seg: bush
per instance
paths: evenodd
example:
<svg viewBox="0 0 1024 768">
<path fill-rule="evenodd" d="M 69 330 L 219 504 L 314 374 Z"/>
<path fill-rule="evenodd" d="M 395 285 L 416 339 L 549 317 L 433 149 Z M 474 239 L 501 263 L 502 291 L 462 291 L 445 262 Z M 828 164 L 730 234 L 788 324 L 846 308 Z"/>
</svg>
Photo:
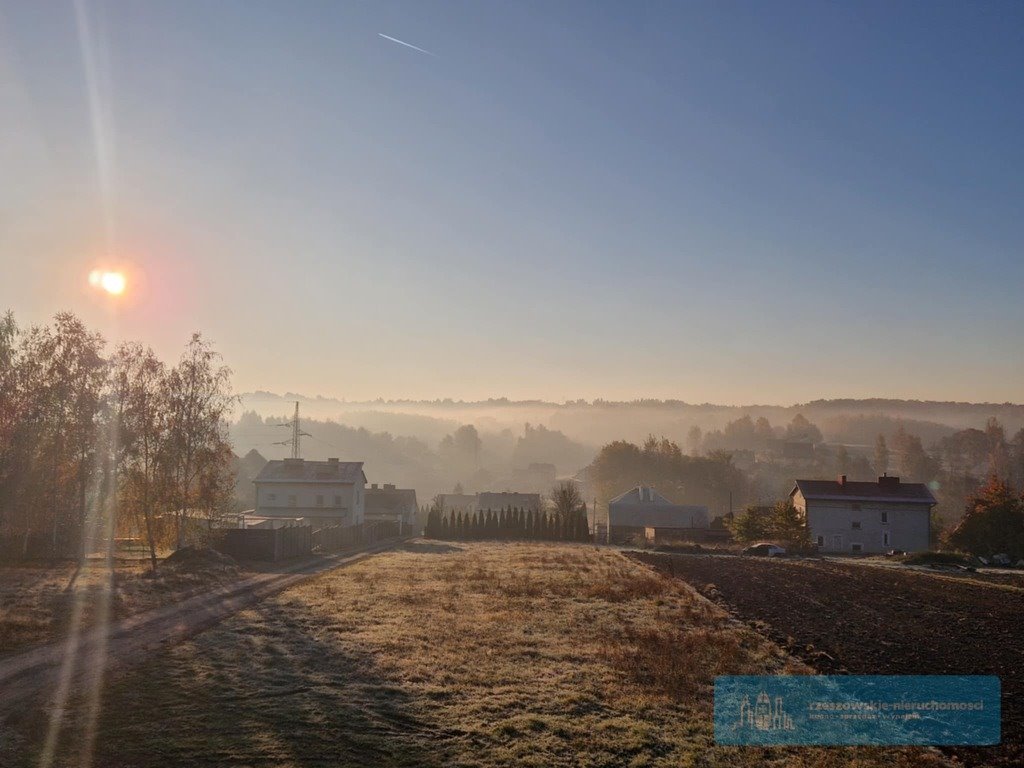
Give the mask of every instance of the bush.
<svg viewBox="0 0 1024 768">
<path fill-rule="evenodd" d="M 949 551 L 930 551 L 911 554 L 901 559 L 901 562 L 908 565 L 947 565 L 970 566 L 975 564 L 975 559 L 971 556 L 965 553 Z"/>
</svg>

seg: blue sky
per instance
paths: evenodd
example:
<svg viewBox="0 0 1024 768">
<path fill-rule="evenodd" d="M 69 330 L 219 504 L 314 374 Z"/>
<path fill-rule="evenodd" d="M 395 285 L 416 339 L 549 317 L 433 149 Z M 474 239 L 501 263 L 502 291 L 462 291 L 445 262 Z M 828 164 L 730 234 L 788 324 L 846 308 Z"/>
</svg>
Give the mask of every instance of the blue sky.
<svg viewBox="0 0 1024 768">
<path fill-rule="evenodd" d="M 0 184 L 0 302 L 29 323 L 70 308 L 115 338 L 137 337 L 170 358 L 196 327 L 215 340 L 236 373 L 235 386 L 348 397 L 665 397 L 729 403 L 791 403 L 819 397 L 879 396 L 1024 401 L 1024 257 L 1024 7 L 1017 3 L 477 2 L 78 3 L 0 2 L 0 176 L 15 182 Z M 88 290 L 86 274 L 100 263 L 127 267 L 130 291 L 115 304 Z M 430 56 L 385 40 L 382 33 L 430 50 Z"/>
</svg>

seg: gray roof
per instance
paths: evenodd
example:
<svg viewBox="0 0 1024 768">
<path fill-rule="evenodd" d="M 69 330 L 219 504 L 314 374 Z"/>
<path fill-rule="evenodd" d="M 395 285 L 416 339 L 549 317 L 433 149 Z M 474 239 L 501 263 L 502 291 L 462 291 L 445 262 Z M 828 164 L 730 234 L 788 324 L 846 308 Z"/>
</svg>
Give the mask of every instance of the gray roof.
<svg viewBox="0 0 1024 768">
<path fill-rule="evenodd" d="M 415 511 L 417 507 L 416 491 L 412 489 L 400 489 L 392 487 L 388 488 L 366 488 L 365 493 L 365 514 L 388 514 L 401 512 L 410 507 Z"/>
<path fill-rule="evenodd" d="M 848 481 L 841 483 L 836 480 L 796 480 L 796 484 L 790 495 L 799 490 L 806 500 L 880 501 L 903 503 L 937 504 L 937 500 L 926 485 L 921 483 L 903 483 L 896 477 L 880 478 L 881 482 L 870 482 Z"/>
<path fill-rule="evenodd" d="M 476 500 L 476 496 L 471 494 L 440 494 L 441 502 L 445 510 L 450 510 L 473 511 Z"/>
<path fill-rule="evenodd" d="M 669 528 L 708 527 L 709 512 L 707 506 L 697 505 L 680 505 L 674 504 L 651 488 L 645 487 L 636 487 L 609 502 L 609 526 Z"/>
<path fill-rule="evenodd" d="M 480 492 L 477 497 L 477 509 L 497 511 L 510 506 L 536 510 L 540 509 L 540 493 L 494 492 Z"/>
<path fill-rule="evenodd" d="M 308 461 L 301 459 L 270 460 L 255 477 L 255 482 L 294 482 L 309 483 L 313 482 L 334 483 L 347 483 L 367 482 L 363 471 L 363 462 L 341 462 L 336 460 L 320 461 Z"/>
<path fill-rule="evenodd" d="M 647 504 L 672 505 L 672 502 L 651 487 L 645 486 L 637 486 L 610 500 L 609 504 L 643 503 Z"/>
</svg>

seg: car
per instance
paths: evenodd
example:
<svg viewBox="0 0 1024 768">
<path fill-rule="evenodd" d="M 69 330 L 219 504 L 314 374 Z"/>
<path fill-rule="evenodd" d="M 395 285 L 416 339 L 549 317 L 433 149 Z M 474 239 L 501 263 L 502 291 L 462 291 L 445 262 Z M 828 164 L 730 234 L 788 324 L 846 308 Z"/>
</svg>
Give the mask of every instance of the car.
<svg viewBox="0 0 1024 768">
<path fill-rule="evenodd" d="M 886 557 L 902 556 L 907 554 L 906 550 L 898 549 L 889 549 L 885 554 Z"/>
<path fill-rule="evenodd" d="M 786 555 L 786 549 L 778 545 L 766 542 L 760 542 L 747 547 L 743 551 L 743 555 L 773 557 L 780 557 Z"/>
</svg>

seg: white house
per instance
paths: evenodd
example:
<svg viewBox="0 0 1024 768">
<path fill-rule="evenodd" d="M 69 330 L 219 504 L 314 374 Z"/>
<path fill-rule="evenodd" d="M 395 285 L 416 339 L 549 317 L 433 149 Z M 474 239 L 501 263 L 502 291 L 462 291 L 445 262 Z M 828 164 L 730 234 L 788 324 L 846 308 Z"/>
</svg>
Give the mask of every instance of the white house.
<svg viewBox="0 0 1024 768">
<path fill-rule="evenodd" d="M 336 457 L 324 461 L 308 461 L 301 459 L 270 460 L 262 469 L 254 480 L 256 488 L 256 506 L 250 518 L 269 520 L 274 528 L 276 522 L 302 518 L 315 528 L 330 525 L 354 526 L 363 524 L 364 519 L 366 478 L 363 469 L 363 462 L 341 462 Z"/>
<path fill-rule="evenodd" d="M 894 549 L 910 552 L 927 550 L 929 546 L 931 509 L 938 502 L 926 485 L 918 483 L 901 483 L 898 477 L 882 476 L 876 482 L 855 482 L 842 475 L 836 480 L 798 480 L 790 495 L 796 509 L 803 513 L 812 540 L 823 553 L 879 553 Z"/>
</svg>

